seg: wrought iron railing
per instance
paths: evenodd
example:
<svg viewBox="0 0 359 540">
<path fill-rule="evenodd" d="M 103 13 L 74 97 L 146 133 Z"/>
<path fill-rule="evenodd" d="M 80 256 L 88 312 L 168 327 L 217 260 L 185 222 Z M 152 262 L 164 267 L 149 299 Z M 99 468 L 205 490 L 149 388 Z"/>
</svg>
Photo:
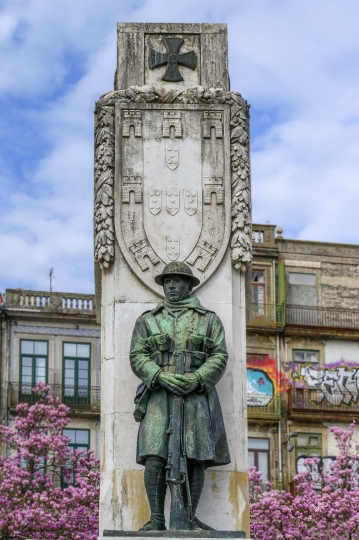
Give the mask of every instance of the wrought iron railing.
<svg viewBox="0 0 359 540">
<path fill-rule="evenodd" d="M 307 326 L 326 327 L 348 329 L 357 329 L 359 332 L 359 310 L 343 309 L 319 307 L 314 307 L 291 305 L 287 305 L 286 310 L 286 324 L 297 326 Z"/>
<path fill-rule="evenodd" d="M 266 419 L 280 419 L 281 411 L 281 404 L 279 395 L 272 398 L 264 394 L 247 394 L 247 412 L 248 418 L 253 419 L 259 418 Z"/>
<path fill-rule="evenodd" d="M 100 386 L 68 386 L 53 384 L 51 387 L 50 395 L 55 398 L 58 398 L 73 410 L 89 411 L 94 412 L 100 412 Z M 32 391 L 33 385 L 25 383 L 11 382 L 9 385 L 9 407 L 15 407 L 20 403 L 34 403 L 37 399 L 35 394 Z"/>
<path fill-rule="evenodd" d="M 248 319 L 247 325 L 251 326 L 266 327 L 281 327 L 285 325 L 284 316 L 285 310 L 284 305 L 253 303 L 250 306 L 249 321 Z"/>
<path fill-rule="evenodd" d="M 359 415 L 359 403 L 356 403 L 358 397 L 357 393 L 343 392 L 331 392 L 328 390 L 313 390 L 306 388 L 292 388 L 288 389 L 288 405 L 289 413 L 301 413 L 309 412 L 321 415 L 328 413 L 333 413 L 346 416 L 349 418 L 353 415 Z"/>
</svg>

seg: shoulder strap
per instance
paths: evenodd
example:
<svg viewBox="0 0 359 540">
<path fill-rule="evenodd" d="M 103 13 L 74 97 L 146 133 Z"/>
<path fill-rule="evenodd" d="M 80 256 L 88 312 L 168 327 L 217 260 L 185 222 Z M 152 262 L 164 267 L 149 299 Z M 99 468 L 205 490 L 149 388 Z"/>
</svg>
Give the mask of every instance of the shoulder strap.
<svg viewBox="0 0 359 540">
<path fill-rule="evenodd" d="M 161 333 L 161 332 L 157 322 L 154 315 L 151 313 L 149 313 L 146 317 L 146 321 L 150 329 L 152 335 L 162 334 Z"/>
<path fill-rule="evenodd" d="M 209 312 L 205 312 L 207 313 L 203 315 L 200 315 L 200 319 L 197 332 L 198 335 L 207 336 L 208 328 L 210 321 L 210 314 Z"/>
</svg>

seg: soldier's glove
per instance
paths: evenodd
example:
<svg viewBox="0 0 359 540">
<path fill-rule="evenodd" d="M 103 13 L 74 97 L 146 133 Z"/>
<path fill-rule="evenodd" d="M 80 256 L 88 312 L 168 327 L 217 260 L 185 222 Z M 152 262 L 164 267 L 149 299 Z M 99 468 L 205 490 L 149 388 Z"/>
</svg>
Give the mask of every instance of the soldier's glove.
<svg viewBox="0 0 359 540">
<path fill-rule="evenodd" d="M 187 393 L 188 384 L 189 384 L 187 379 L 185 376 L 162 372 L 158 373 L 157 382 L 164 388 L 172 393 L 176 395 L 183 395 Z"/>
<path fill-rule="evenodd" d="M 195 373 L 186 373 L 185 376 L 188 382 L 188 385 L 185 392 L 187 394 L 196 390 L 200 383 L 200 381 L 198 375 Z"/>
</svg>

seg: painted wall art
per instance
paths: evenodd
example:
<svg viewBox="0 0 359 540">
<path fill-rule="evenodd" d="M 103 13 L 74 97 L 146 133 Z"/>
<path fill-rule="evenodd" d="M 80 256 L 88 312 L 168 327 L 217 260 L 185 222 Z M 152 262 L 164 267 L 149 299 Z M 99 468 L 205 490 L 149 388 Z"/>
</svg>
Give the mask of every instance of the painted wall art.
<svg viewBox="0 0 359 540">
<path fill-rule="evenodd" d="M 359 396 L 359 365 L 341 361 L 340 362 L 322 366 L 314 366 L 310 364 L 295 365 L 292 372 L 293 386 L 296 388 L 306 388 L 312 391 L 309 397 L 310 401 L 319 405 L 325 399 L 332 405 L 337 406 L 354 404 L 358 402 Z"/>
<path fill-rule="evenodd" d="M 279 392 L 287 389 L 290 381 L 277 370 L 276 360 L 264 355 L 262 356 L 247 356 L 247 405 L 252 406 L 263 407 L 268 406 L 279 393 Z"/>
</svg>

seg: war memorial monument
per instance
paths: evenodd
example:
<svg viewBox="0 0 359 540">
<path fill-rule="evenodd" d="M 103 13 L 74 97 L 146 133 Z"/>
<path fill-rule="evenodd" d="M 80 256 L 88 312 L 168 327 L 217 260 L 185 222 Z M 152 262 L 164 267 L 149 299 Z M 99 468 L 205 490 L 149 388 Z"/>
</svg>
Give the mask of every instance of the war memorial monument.
<svg viewBox="0 0 359 540">
<path fill-rule="evenodd" d="M 100 537 L 131 537 L 245 538 L 249 530 L 247 454 L 245 311 L 245 275 L 251 256 L 251 219 L 249 141 L 249 106 L 240 94 L 229 90 L 227 28 L 225 24 L 152 24 L 118 23 L 117 64 L 114 90 L 101 95 L 95 107 L 95 204 L 94 212 L 96 289 L 102 329 L 102 357 Z"/>
</svg>

